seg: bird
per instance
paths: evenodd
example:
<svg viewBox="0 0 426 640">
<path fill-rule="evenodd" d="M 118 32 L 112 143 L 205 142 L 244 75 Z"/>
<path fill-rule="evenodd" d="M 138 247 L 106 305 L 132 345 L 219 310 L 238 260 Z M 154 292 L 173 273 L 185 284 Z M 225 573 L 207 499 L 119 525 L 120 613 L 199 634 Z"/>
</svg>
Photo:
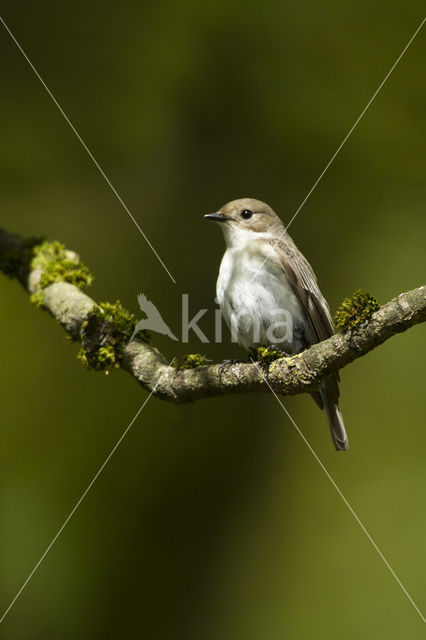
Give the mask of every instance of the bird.
<svg viewBox="0 0 426 640">
<path fill-rule="evenodd" d="M 139 321 L 136 325 L 132 335 L 128 342 L 130 343 L 139 331 L 146 330 L 150 330 L 167 336 L 174 340 L 179 340 L 172 332 L 170 328 L 163 319 L 160 313 L 153 303 L 142 293 L 138 295 L 138 301 L 140 309 L 146 314 L 147 318 Z"/>
<path fill-rule="evenodd" d="M 227 203 L 215 213 L 206 214 L 204 218 L 217 222 L 223 230 L 226 247 L 220 266 L 216 289 L 216 297 L 225 321 L 235 336 L 238 343 L 249 352 L 261 346 L 268 347 L 277 345 L 283 353 L 294 355 L 334 334 L 334 327 L 328 304 L 320 291 L 313 269 L 293 241 L 280 218 L 268 204 L 252 198 L 240 198 Z M 313 398 L 326 415 L 336 450 L 348 450 L 348 440 L 339 404 L 339 376 L 336 371 L 321 383 L 320 390 L 311 394 Z"/>
</svg>

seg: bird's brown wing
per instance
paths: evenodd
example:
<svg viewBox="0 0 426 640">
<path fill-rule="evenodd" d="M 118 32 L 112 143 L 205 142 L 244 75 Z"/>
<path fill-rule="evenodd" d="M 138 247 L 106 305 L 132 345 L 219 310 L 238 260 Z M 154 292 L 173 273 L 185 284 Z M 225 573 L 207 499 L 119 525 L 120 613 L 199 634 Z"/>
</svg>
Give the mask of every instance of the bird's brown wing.
<svg viewBox="0 0 426 640">
<path fill-rule="evenodd" d="M 328 305 L 321 293 L 314 273 L 310 265 L 289 236 L 286 236 L 277 241 L 272 239 L 271 244 L 275 250 L 290 284 L 294 292 L 298 297 L 306 313 L 307 319 L 311 326 L 318 343 L 334 335 L 334 327 Z M 338 383 L 339 379 L 338 374 L 334 374 L 327 379 L 327 390 L 332 400 L 337 404 L 339 395 Z M 313 394 L 315 399 L 321 407 L 322 403 L 319 394 Z"/>
</svg>

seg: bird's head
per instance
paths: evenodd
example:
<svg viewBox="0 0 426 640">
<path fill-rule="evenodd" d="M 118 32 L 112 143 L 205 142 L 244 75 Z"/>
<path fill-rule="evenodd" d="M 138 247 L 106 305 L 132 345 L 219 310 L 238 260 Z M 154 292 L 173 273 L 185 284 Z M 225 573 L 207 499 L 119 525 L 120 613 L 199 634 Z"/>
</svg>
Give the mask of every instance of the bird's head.
<svg viewBox="0 0 426 640">
<path fill-rule="evenodd" d="M 228 246 L 233 246 L 242 242 L 253 240 L 257 237 L 274 237 L 281 234 L 284 230 L 282 222 L 272 208 L 267 204 L 261 201 L 250 198 L 242 198 L 230 202 L 221 207 L 218 212 L 205 215 L 204 218 L 220 223 Z"/>
</svg>

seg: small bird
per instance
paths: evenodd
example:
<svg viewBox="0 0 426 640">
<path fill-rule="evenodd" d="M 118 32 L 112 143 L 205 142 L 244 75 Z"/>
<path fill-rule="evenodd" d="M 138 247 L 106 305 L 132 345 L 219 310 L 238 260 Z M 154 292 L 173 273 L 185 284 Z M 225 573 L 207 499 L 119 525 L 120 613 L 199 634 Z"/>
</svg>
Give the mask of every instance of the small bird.
<svg viewBox="0 0 426 640">
<path fill-rule="evenodd" d="M 311 345 L 326 339 L 334 334 L 333 323 L 328 305 L 319 288 L 312 268 L 287 232 L 281 220 L 269 205 L 256 199 L 242 198 L 227 203 L 216 213 L 208 214 L 203 217 L 220 223 L 225 237 L 226 249 L 220 267 L 216 291 L 218 302 L 225 320 L 241 346 L 248 350 L 276 345 L 284 352 L 290 355 L 297 354 Z M 339 390 L 339 377 L 336 372 L 322 382 L 320 390 L 311 395 L 320 407 L 325 410 L 336 450 L 348 450 L 348 441 L 341 413 L 338 406 Z"/>
</svg>

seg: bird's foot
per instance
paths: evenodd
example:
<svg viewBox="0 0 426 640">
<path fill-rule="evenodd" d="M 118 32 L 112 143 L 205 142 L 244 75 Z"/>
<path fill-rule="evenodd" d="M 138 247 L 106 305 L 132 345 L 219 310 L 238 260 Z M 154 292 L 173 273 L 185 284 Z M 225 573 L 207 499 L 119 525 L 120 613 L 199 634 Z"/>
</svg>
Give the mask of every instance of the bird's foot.
<svg viewBox="0 0 426 640">
<path fill-rule="evenodd" d="M 226 359 L 219 365 L 218 370 L 220 372 L 222 372 L 223 368 L 229 365 L 245 362 L 248 360 L 234 359 Z"/>
<path fill-rule="evenodd" d="M 269 351 L 273 353 L 274 352 L 279 353 L 280 355 L 280 357 L 291 357 L 291 354 L 290 354 L 284 350 L 284 348 L 280 345 L 270 345 L 268 348 Z"/>
</svg>

